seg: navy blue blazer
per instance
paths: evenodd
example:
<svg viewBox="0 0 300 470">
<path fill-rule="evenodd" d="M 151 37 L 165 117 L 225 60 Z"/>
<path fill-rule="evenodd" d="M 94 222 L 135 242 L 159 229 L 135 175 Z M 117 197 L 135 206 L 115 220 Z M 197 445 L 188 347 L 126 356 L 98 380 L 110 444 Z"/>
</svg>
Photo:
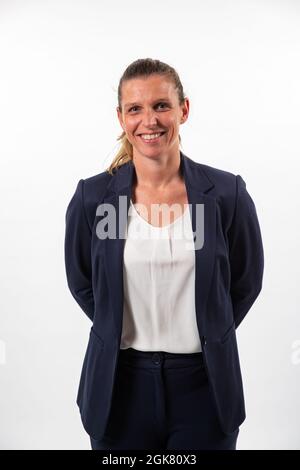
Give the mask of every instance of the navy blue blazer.
<svg viewBox="0 0 300 470">
<path fill-rule="evenodd" d="M 264 255 L 260 228 L 254 203 L 241 176 L 193 161 L 180 151 L 180 167 L 185 181 L 191 216 L 193 230 L 196 234 L 196 204 L 204 204 L 204 243 L 202 249 L 195 249 L 195 301 L 198 331 L 201 342 L 204 362 L 221 427 L 226 434 L 233 432 L 245 419 L 245 403 L 236 336 L 236 330 L 261 291 L 264 265 Z M 68 287 L 78 304 L 92 322 L 89 339 L 82 367 L 77 399 L 83 425 L 88 434 L 95 439 L 101 439 L 104 435 L 111 405 L 122 330 L 123 308 L 123 261 L 124 237 L 118 234 L 124 234 L 127 218 L 120 209 L 119 196 L 126 196 L 128 213 L 135 169 L 132 160 L 117 169 L 112 176 L 106 171 L 91 177 L 80 180 L 67 208 L 65 220 L 65 264 Z M 117 212 L 117 238 L 100 239 L 97 235 L 96 226 L 103 214 L 98 216 L 96 212 L 98 206 L 103 203 L 112 204 Z"/>
</svg>

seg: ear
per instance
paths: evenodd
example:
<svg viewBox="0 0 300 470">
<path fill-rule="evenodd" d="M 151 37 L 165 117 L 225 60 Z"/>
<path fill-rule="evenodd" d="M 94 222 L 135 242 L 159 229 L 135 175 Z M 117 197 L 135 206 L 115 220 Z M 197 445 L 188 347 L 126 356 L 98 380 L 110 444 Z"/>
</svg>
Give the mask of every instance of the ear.
<svg viewBox="0 0 300 470">
<path fill-rule="evenodd" d="M 189 100 L 186 96 L 185 101 L 182 106 L 182 111 L 181 124 L 185 122 L 188 118 L 189 112 L 189 107 L 190 105 Z"/>
<path fill-rule="evenodd" d="M 125 130 L 125 126 L 123 121 L 122 114 L 118 105 L 117 108 L 116 108 L 119 121 L 122 128 L 124 132 L 126 132 Z"/>
</svg>

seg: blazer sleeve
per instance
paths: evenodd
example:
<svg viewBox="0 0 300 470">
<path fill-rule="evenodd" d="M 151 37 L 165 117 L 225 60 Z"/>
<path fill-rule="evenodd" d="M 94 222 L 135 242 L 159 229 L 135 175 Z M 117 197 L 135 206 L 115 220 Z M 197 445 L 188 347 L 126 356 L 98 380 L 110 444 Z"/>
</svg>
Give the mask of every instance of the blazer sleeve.
<svg viewBox="0 0 300 470">
<path fill-rule="evenodd" d="M 94 313 L 94 300 L 92 284 L 91 246 L 91 232 L 86 215 L 83 198 L 84 180 L 81 179 L 78 183 L 75 192 L 70 201 L 67 208 L 65 218 L 65 236 L 64 249 L 66 274 L 68 286 L 73 297 L 87 316 L 93 321 Z"/>
<path fill-rule="evenodd" d="M 261 291 L 263 278 L 264 262 L 264 253 L 261 232 L 254 202 L 247 191 L 245 182 L 241 176 L 237 174 L 236 179 L 236 193 L 235 210 L 231 226 L 228 233 L 229 245 L 229 255 L 231 270 L 231 284 L 230 291 L 234 315 L 235 327 L 237 328 L 249 310 Z"/>
</svg>

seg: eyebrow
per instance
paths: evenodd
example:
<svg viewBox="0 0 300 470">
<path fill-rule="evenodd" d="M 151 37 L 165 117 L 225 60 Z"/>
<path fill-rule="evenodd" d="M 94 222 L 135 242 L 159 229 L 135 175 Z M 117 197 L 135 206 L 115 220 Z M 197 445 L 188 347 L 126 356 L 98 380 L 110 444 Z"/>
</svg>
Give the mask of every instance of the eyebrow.
<svg viewBox="0 0 300 470">
<path fill-rule="evenodd" d="M 131 103 L 126 103 L 124 106 L 124 108 L 127 108 L 133 106 L 139 105 L 139 103 L 137 102 L 133 102 Z M 156 103 L 161 101 L 165 101 L 169 102 L 169 98 L 165 98 L 166 97 L 162 98 L 159 98 L 153 101 L 153 103 Z"/>
</svg>

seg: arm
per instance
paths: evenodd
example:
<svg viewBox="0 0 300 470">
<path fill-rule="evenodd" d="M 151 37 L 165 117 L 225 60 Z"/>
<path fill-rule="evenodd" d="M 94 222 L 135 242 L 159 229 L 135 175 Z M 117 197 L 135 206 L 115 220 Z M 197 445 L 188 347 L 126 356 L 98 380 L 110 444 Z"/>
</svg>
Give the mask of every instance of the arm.
<svg viewBox="0 0 300 470">
<path fill-rule="evenodd" d="M 231 226 L 228 232 L 229 246 L 229 255 L 231 270 L 231 288 L 230 290 L 236 329 L 247 313 L 258 296 L 262 286 L 264 263 L 264 254 L 261 234 L 255 206 L 253 201 L 246 189 L 246 184 L 240 175 L 236 175 L 236 200 L 235 211 Z"/>
<path fill-rule="evenodd" d="M 65 252 L 65 266 L 68 286 L 73 296 L 86 315 L 93 321 L 94 311 L 94 301 L 92 285 L 91 247 L 91 230 L 88 224 L 83 201 L 83 194 L 84 180 L 80 179 L 75 192 L 66 210 L 65 223 L 66 223 L 64 248 Z"/>
</svg>

